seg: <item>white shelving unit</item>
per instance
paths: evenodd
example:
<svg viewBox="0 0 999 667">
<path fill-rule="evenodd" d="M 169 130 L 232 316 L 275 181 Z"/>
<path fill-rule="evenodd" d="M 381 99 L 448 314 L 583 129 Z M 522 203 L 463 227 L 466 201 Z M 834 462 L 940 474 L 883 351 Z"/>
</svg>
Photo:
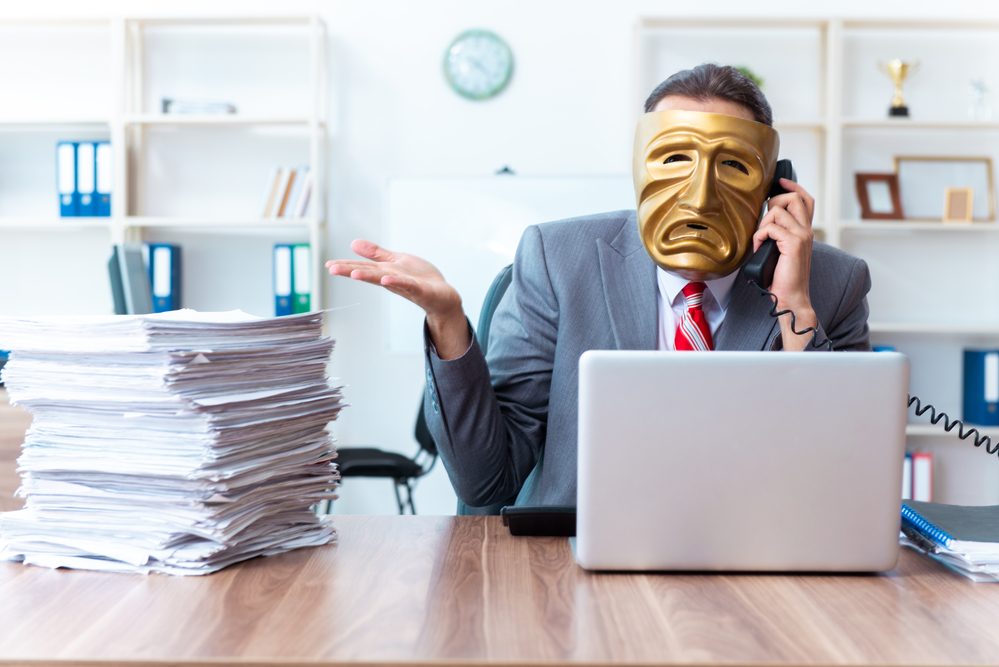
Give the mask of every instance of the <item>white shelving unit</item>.
<svg viewBox="0 0 999 667">
<path fill-rule="evenodd" d="M 112 243 L 142 241 L 150 229 L 181 230 L 230 235 L 294 231 L 307 234 L 312 250 L 312 308 L 321 308 L 324 303 L 322 257 L 324 253 L 327 216 L 326 168 L 327 118 L 326 25 L 317 16 L 176 18 L 124 17 L 103 20 L 27 21 L 33 30 L 84 28 L 106 30 L 109 42 L 109 78 L 112 95 L 107 116 L 77 115 L 52 108 L 37 114 L 0 115 L 0 141 L 3 133 L 46 133 L 70 136 L 82 132 L 105 136 L 111 140 L 114 166 L 111 217 L 73 218 L 27 216 L 0 216 L 0 231 L 6 232 L 55 232 L 89 229 L 106 229 Z M 308 141 L 308 166 L 315 175 L 309 216 L 302 218 L 261 219 L 240 215 L 231 217 L 195 215 L 172 216 L 146 214 L 147 197 L 156 185 L 145 180 L 148 165 L 147 134 L 153 128 L 199 129 L 208 131 L 253 130 L 260 128 L 280 128 Z M 294 113 L 270 114 L 253 113 L 224 115 L 173 115 L 150 113 L 144 100 L 148 79 L 145 44 L 148 29 L 184 28 L 203 31 L 224 30 L 239 26 L 250 27 L 265 37 L 270 29 L 297 30 L 308 44 L 308 105 Z M 17 23 L 0 21 L 0 28 L 10 28 Z M 260 191 L 265 187 L 261 173 Z"/>
<path fill-rule="evenodd" d="M 909 424 L 906 429 L 907 437 L 929 437 L 936 438 L 940 437 L 940 431 L 944 428 L 942 419 L 938 424 Z M 999 427 L 972 426 L 967 428 L 974 428 L 978 430 L 980 436 L 987 436 L 991 438 L 993 447 L 999 442 Z M 957 436 L 958 431 L 958 426 L 951 431 L 956 436 L 947 442 L 962 442 Z M 974 435 L 968 437 L 968 441 L 973 443 Z"/>
<path fill-rule="evenodd" d="M 905 22 L 838 19 L 800 20 L 643 18 L 636 27 L 634 107 L 639 109 L 649 91 L 672 73 L 707 61 L 749 67 L 764 79 L 764 90 L 774 109 L 776 129 L 782 134 L 781 156 L 793 158 L 801 181 L 818 199 L 814 225 L 817 238 L 866 259 L 872 272 L 870 328 L 874 345 L 892 345 L 909 356 L 912 364 L 911 392 L 953 416 L 961 416 L 962 350 L 966 347 L 999 347 L 999 225 L 994 221 L 959 225 L 919 221 L 860 221 L 853 180 L 854 172 L 890 172 L 895 155 L 986 155 L 999 160 L 999 99 L 992 99 L 995 115 L 992 120 L 967 120 L 967 89 L 970 78 L 985 78 L 988 90 L 999 91 L 999 22 Z M 987 457 L 965 441 L 910 414 L 909 448 L 933 450 L 937 464 L 934 499 L 946 502 L 999 504 L 999 457 Z M 877 70 L 877 60 L 920 60 L 923 69 L 906 81 L 904 91 L 912 118 L 887 117 L 893 87 L 889 78 Z M 994 439 L 999 437 L 999 426 L 980 430 Z"/>
</svg>

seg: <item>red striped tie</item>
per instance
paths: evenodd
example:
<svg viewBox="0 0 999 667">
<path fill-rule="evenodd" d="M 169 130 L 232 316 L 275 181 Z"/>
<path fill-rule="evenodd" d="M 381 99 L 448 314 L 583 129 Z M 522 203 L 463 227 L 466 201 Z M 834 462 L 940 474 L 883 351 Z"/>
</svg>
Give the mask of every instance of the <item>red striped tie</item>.
<svg viewBox="0 0 999 667">
<path fill-rule="evenodd" d="M 703 282 L 690 282 L 682 290 L 686 303 L 686 309 L 677 328 L 674 341 L 674 348 L 678 351 L 701 350 L 713 350 L 710 328 L 702 308 L 703 293 L 706 287 Z"/>
</svg>

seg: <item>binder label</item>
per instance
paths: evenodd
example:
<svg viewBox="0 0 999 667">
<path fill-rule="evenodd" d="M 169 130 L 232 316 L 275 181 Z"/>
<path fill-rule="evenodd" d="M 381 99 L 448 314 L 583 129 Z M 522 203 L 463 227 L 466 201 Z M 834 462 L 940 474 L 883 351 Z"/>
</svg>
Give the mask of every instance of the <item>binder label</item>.
<svg viewBox="0 0 999 667">
<path fill-rule="evenodd" d="M 96 189 L 99 194 L 110 194 L 112 189 L 112 156 L 110 143 L 106 142 L 101 142 L 96 145 Z"/>
<path fill-rule="evenodd" d="M 152 284 L 153 295 L 158 298 L 167 298 L 171 296 L 172 286 L 172 249 L 168 247 L 160 246 L 153 249 L 153 259 L 152 263 L 153 271 L 153 286 Z"/>
<path fill-rule="evenodd" d="M 286 246 L 275 247 L 274 255 L 275 269 L 274 267 L 275 295 L 281 297 L 290 297 L 292 289 L 292 265 L 291 248 Z"/>
<path fill-rule="evenodd" d="M 95 186 L 95 166 L 94 143 L 80 143 L 77 149 L 77 181 L 79 192 L 83 195 L 87 195 L 88 199 L 83 203 L 89 203 L 89 196 L 94 192 Z"/>
<path fill-rule="evenodd" d="M 293 263 L 294 271 L 294 287 L 296 294 L 306 294 L 311 292 L 310 280 L 311 278 L 311 251 L 309 245 L 296 245 L 294 248 L 294 259 Z"/>
<path fill-rule="evenodd" d="M 985 355 L 984 364 L 984 399 L 986 403 L 994 403 L 999 402 L 999 353 L 992 352 Z"/>
<path fill-rule="evenodd" d="M 58 190 L 60 195 L 68 195 L 68 198 L 63 196 L 62 201 L 67 204 L 72 203 L 72 196 L 76 189 L 75 158 L 75 152 L 73 143 L 62 143 L 58 145 L 57 153 L 58 175 Z"/>
</svg>

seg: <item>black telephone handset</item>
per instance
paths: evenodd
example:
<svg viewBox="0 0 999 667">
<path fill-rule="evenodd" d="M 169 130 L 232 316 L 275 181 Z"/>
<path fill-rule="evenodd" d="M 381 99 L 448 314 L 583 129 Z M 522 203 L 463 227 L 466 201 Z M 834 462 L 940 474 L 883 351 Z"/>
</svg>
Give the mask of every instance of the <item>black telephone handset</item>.
<svg viewBox="0 0 999 667">
<path fill-rule="evenodd" d="M 779 256 L 779 252 L 775 240 L 766 239 L 743 267 L 742 276 L 748 281 L 754 282 L 760 287 L 767 289 L 771 285 Z M 782 159 L 777 162 L 774 176 L 768 198 L 789 192 L 780 185 L 780 178 L 786 178 L 796 182 L 796 176 L 791 161 L 787 159 Z"/>
</svg>

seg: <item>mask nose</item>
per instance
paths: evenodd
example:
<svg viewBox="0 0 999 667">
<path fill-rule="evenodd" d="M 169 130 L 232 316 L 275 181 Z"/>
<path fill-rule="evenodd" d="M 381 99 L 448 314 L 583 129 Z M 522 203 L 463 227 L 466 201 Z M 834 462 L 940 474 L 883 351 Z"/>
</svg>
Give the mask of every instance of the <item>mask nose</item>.
<svg viewBox="0 0 999 667">
<path fill-rule="evenodd" d="M 678 205 L 680 209 L 703 215 L 719 213 L 721 209 L 721 203 L 718 196 L 714 173 L 710 160 L 699 158 L 693 174 L 685 189 L 679 198 Z"/>
</svg>

